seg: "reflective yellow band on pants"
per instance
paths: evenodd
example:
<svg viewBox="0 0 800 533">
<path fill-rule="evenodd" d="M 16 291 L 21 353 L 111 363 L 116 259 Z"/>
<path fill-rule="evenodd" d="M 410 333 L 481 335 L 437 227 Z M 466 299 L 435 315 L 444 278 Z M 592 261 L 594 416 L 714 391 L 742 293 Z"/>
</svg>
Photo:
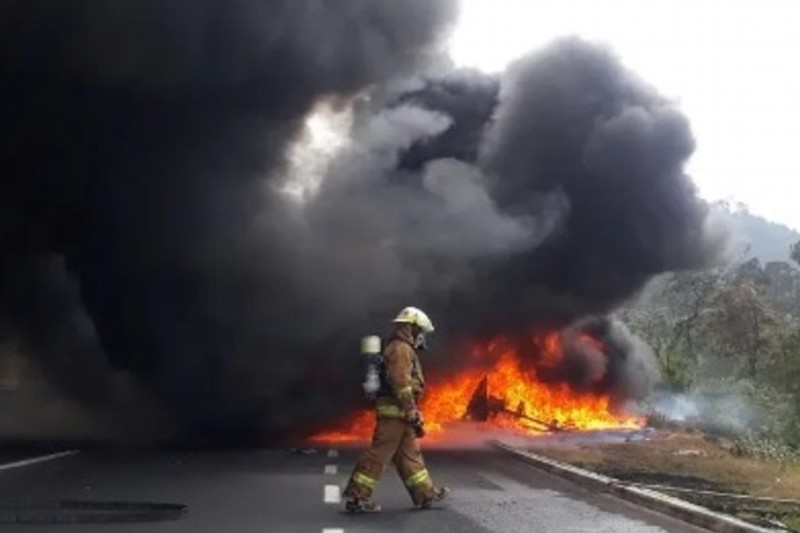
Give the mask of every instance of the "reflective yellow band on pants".
<svg viewBox="0 0 800 533">
<path fill-rule="evenodd" d="M 404 397 L 410 398 L 413 397 L 413 390 L 412 386 L 408 386 L 401 389 L 397 392 L 397 396 L 401 398 Z"/>
<path fill-rule="evenodd" d="M 352 479 L 354 483 L 365 486 L 371 489 L 376 487 L 377 480 L 359 472 L 353 472 Z"/>
<path fill-rule="evenodd" d="M 425 483 L 430 485 L 431 481 L 428 471 L 424 469 L 409 477 L 404 482 L 407 487 L 411 487 Z"/>
<path fill-rule="evenodd" d="M 395 405 L 388 404 L 384 405 L 377 405 L 377 412 L 378 416 L 384 417 L 395 418 L 404 418 L 405 416 L 404 411 L 399 407 Z"/>
</svg>

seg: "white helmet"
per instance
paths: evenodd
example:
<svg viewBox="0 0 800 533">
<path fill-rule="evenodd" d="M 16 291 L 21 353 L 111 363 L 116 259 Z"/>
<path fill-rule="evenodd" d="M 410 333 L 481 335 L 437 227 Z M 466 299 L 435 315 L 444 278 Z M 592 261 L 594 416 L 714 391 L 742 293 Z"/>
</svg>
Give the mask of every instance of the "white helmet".
<svg viewBox="0 0 800 533">
<path fill-rule="evenodd" d="M 402 309 L 395 319 L 392 321 L 395 323 L 406 323 L 418 326 L 422 331 L 423 333 L 428 334 L 434 332 L 434 326 L 428 315 L 421 310 L 415 307 L 407 307 Z"/>
</svg>

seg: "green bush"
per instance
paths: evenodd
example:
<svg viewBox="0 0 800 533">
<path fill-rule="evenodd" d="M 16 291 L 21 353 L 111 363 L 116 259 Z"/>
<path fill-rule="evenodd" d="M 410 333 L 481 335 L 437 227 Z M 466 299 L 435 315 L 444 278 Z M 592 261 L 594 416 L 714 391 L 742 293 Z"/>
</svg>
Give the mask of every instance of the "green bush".
<svg viewBox="0 0 800 533">
<path fill-rule="evenodd" d="M 740 456 L 753 457 L 760 459 L 776 461 L 786 463 L 800 464 L 800 451 L 798 448 L 786 443 L 783 439 L 778 439 L 761 436 L 753 433 L 749 433 L 736 440 L 733 453 Z"/>
</svg>

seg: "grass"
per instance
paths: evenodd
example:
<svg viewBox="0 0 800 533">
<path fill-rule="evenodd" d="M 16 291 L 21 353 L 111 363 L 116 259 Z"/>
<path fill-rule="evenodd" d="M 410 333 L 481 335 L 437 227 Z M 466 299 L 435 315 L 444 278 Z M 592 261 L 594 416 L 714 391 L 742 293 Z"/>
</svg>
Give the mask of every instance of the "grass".
<svg viewBox="0 0 800 533">
<path fill-rule="evenodd" d="M 800 499 L 800 465 L 740 456 L 734 443 L 690 431 L 658 431 L 650 440 L 629 442 L 577 444 L 565 442 L 542 443 L 533 450 L 543 455 L 613 477 L 637 483 L 662 485 L 775 498 Z M 759 523 L 765 518 L 777 519 L 796 531 L 800 531 L 800 507 L 760 507 L 736 505 L 714 499 L 702 498 L 681 494 L 680 497 Z"/>
</svg>

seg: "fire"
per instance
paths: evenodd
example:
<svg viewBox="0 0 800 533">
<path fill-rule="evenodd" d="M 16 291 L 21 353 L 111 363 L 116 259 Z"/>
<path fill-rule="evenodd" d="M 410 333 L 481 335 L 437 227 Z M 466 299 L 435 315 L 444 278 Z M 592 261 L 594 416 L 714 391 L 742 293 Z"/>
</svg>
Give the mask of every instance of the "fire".
<svg viewBox="0 0 800 533">
<path fill-rule="evenodd" d="M 472 358 L 477 364 L 445 379 L 428 384 L 420 406 L 424 417 L 428 434 L 434 436 L 441 435 L 449 424 L 469 418 L 477 419 L 505 430 L 534 435 L 554 429 L 589 430 L 641 427 L 644 423 L 643 417 L 614 413 L 609 396 L 575 391 L 566 383 L 545 383 L 539 379 L 533 365 L 523 366 L 520 351 L 509 339 L 499 338 L 488 343 L 475 345 L 471 351 Z M 367 410 L 357 414 L 343 428 L 314 435 L 313 441 L 342 443 L 369 440 L 375 423 L 373 412 Z M 564 358 L 561 334 L 554 333 L 542 336 L 535 336 L 530 339 L 538 355 L 536 368 L 556 368 Z M 599 340 L 585 336 L 578 340 L 600 353 L 603 347 Z M 602 375 L 593 376 L 596 382 Z"/>
</svg>

